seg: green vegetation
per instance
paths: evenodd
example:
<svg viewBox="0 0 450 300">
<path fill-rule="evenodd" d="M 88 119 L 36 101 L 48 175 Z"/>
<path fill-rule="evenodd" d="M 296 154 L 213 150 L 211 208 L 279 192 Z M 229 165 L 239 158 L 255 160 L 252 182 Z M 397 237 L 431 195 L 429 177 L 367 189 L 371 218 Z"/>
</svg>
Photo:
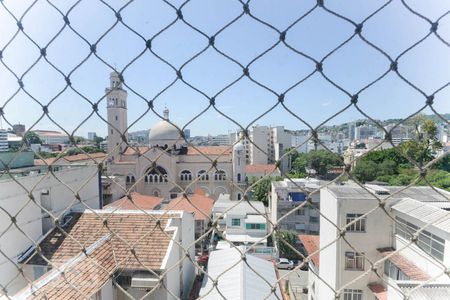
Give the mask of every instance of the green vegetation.
<svg viewBox="0 0 450 300">
<path fill-rule="evenodd" d="M 297 250 L 297 245 L 299 244 L 297 232 L 291 231 L 282 230 L 276 232 L 276 237 L 278 248 L 280 252 L 280 257 L 283 257 L 289 259 L 299 259 L 302 257 L 296 252 L 300 252 L 301 251 Z"/>
<path fill-rule="evenodd" d="M 343 159 L 338 154 L 332 153 L 326 150 L 315 150 L 308 153 L 299 153 L 295 151 L 291 154 L 292 168 L 289 177 L 306 177 L 307 173 L 308 173 L 307 169 L 311 169 L 320 177 L 326 176 L 329 170 L 334 167 L 343 165 Z"/>
<path fill-rule="evenodd" d="M 42 140 L 40 138 L 35 132 L 29 131 L 24 135 L 24 138 L 26 142 L 28 145 L 33 144 L 42 144 Z"/>
<path fill-rule="evenodd" d="M 362 182 L 372 181 L 376 180 L 386 182 L 390 185 L 409 185 L 420 177 L 419 171 L 419 167 L 423 167 L 435 157 L 435 152 L 443 148 L 442 144 L 436 139 L 437 128 L 435 123 L 430 119 L 419 116 L 411 121 L 414 125 L 415 129 L 415 138 L 400 144 L 396 149 L 389 149 L 370 152 L 366 155 L 357 163 L 352 172 L 356 179 Z M 415 184 L 420 185 L 428 185 L 427 181 L 434 186 L 445 189 L 450 190 L 450 159 L 448 155 L 428 169 L 424 181 L 423 177 Z M 415 162 L 410 162 L 406 157 L 410 158 Z"/>
</svg>

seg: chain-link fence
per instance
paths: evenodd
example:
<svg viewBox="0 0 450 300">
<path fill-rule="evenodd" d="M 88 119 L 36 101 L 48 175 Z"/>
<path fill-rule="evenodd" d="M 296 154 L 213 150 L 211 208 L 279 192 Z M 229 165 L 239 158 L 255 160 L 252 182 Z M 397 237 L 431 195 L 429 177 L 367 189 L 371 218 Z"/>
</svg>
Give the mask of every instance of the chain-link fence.
<svg viewBox="0 0 450 300">
<path fill-rule="evenodd" d="M 428 295 L 429 299 L 450 299 L 450 243 L 448 177 L 444 177 L 437 187 L 430 174 L 448 164 L 448 146 L 436 137 L 440 129 L 416 117 L 430 110 L 444 132 L 450 124 L 445 115 L 450 80 L 428 70 L 419 60 L 406 58 L 432 39 L 435 47 L 448 50 L 448 7 L 432 18 L 408 1 L 385 1 L 362 8 L 356 2 L 351 6 L 323 1 L 303 3 L 296 9 L 281 10 L 282 25 L 274 24 L 268 16 L 278 14 L 282 3 L 271 3 L 273 11 L 262 10 L 260 1 L 234 1 L 212 4 L 194 0 L 175 4 L 170 1 L 79 1 L 67 2 L 37 0 L 19 4 L 0 0 L 2 21 L 6 29 L 0 45 L 1 77 L 16 81 L 2 87 L 0 113 L 3 125 L 21 131 L 15 124 L 26 120 L 27 130 L 9 138 L 9 148 L 15 137 L 15 149 L 2 155 L 0 179 L 1 218 L 0 249 L 2 265 L 1 290 L 4 298 L 89 299 L 301 299 L 388 299 L 414 299 L 415 295 Z M 348 149 L 345 153 L 332 149 L 322 132 L 351 111 L 356 112 L 381 136 L 372 140 L 350 146 L 354 129 L 347 129 Z M 375 42 L 364 32 L 385 24 L 386 13 L 407 18 L 423 31 L 410 33 L 413 42 L 396 35 L 388 41 L 405 46 L 393 56 L 382 41 L 390 32 L 378 32 L 379 42 Z M 259 142 L 254 124 L 266 121 L 280 125 L 289 117 L 297 128 L 305 128 L 302 141 L 293 147 L 275 146 L 273 128 Z M 320 80 L 313 90 L 332 89 L 341 106 L 321 122 L 302 113 L 303 107 L 317 107 L 317 114 L 328 105 L 304 101 L 312 95 L 299 90 L 313 80 Z M 220 122 L 223 129 L 237 128 L 236 139 L 225 146 L 204 146 L 188 136 L 187 129 L 199 123 L 204 127 Z M 371 172 L 384 162 L 373 154 L 388 150 L 396 170 L 386 175 L 410 179 L 394 181 L 394 186 L 380 186 L 381 182 L 366 183 L 361 164 L 366 163 L 366 172 Z M 329 66 L 345 59 L 341 55 L 345 50 L 351 59 L 359 60 L 361 51 L 371 51 L 374 59 L 362 55 L 363 78 L 370 78 L 356 88 L 344 80 L 347 75 L 357 83 L 361 74 L 351 69 L 341 74 L 327 71 Z M 267 81 L 274 66 L 263 64 L 280 56 L 300 70 L 288 79 L 277 74 L 279 81 Z M 304 40 L 294 32 L 305 23 L 310 27 L 302 29 L 311 36 L 336 43 L 312 53 L 303 49 Z M 296 163 L 301 148 L 307 146 L 327 157 L 316 166 L 313 162 L 303 167 L 307 174 L 299 174 Z M 52 36 L 39 40 L 33 35 L 45 21 L 33 13 L 45 11 L 55 16 Z M 144 124 L 150 115 L 159 121 L 150 131 L 149 141 L 132 141 L 128 133 Z M 107 143 L 85 141 L 76 136 L 100 124 L 107 129 Z M 407 117 L 395 120 L 389 128 L 373 114 L 376 109 L 389 111 L 394 108 Z M 322 22 L 329 17 L 339 26 L 340 41 L 331 34 L 321 36 Z M 197 62 L 212 55 L 224 63 L 218 67 L 209 59 L 195 81 L 189 77 Z M 50 158 L 36 144 L 57 144 L 64 138 L 70 147 L 56 149 Z M 192 95 L 200 101 L 164 102 L 173 90 L 177 96 Z M 150 59 L 161 66 L 155 71 L 132 71 Z M 165 106 L 178 109 L 188 122 L 174 122 Z M 227 49 L 227 43 L 253 47 L 245 59 L 237 53 L 243 49 Z M 372 90 L 386 107 L 364 106 Z M 240 36 L 235 41 L 232 37 L 251 25 L 259 28 L 251 38 Z M 400 144 L 394 137 L 405 126 L 412 126 L 413 132 Z M 101 90 L 110 72 L 108 88 L 98 98 L 89 83 Z M 227 93 L 239 98 L 236 107 L 227 108 Z M 291 219 L 304 215 L 308 211 L 306 223 L 287 225 Z M 58 129 L 61 133 L 36 131 L 43 123 Z M 421 106 L 411 111 L 410 97 L 420 98 Z M 432 57 L 444 68 L 449 56 Z M 423 67 L 414 81 L 405 74 Z M 67 34 L 78 43 L 61 45 Z M 257 154 L 265 157 L 267 164 L 255 164 Z M 119 52 L 120 62 L 108 58 L 113 51 Z M 400 97 L 400 105 L 389 105 L 390 98 Z M 298 276 L 307 276 L 302 285 L 294 284 Z M 104 154 L 86 148 L 104 146 Z M 233 74 L 230 69 L 240 70 L 223 81 L 222 73 Z M 394 95 L 395 85 L 404 85 L 398 95 Z M 51 72 L 55 85 L 44 80 Z M 407 175 L 395 173 L 401 168 L 409 169 Z M 170 33 L 178 26 L 185 28 L 174 35 Z M 141 90 L 143 81 L 152 92 Z M 205 118 L 213 113 L 222 119 Z M 325 161 L 335 161 L 331 169 Z M 64 104 L 67 97 L 76 100 Z M 254 36 L 263 38 L 256 44 Z"/>
</svg>

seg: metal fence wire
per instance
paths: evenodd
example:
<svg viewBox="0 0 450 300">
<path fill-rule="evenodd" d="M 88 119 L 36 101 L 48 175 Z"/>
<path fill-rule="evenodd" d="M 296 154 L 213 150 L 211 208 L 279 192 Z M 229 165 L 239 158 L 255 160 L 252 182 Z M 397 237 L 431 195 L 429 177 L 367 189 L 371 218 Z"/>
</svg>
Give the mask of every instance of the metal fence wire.
<svg viewBox="0 0 450 300">
<path fill-rule="evenodd" d="M 344 295 L 352 285 L 368 276 L 375 276 L 384 286 L 394 289 L 408 300 L 418 290 L 444 275 L 450 276 L 450 266 L 437 259 L 433 259 L 440 269 L 439 276 L 419 282 L 410 290 L 400 289 L 384 277 L 382 269 L 385 261 L 413 245 L 421 247 L 419 236 L 430 227 L 449 219 L 448 214 L 416 228 L 403 248 L 393 249 L 383 258 L 373 261 L 347 238 L 349 227 L 381 210 L 396 226 L 407 227 L 393 216 L 390 206 L 395 196 L 411 188 L 419 181 L 424 181 L 433 191 L 449 201 L 448 195 L 431 185 L 426 178 L 427 170 L 447 156 L 448 151 L 425 164 L 416 161 L 392 142 L 392 132 L 428 108 L 445 124 L 450 124 L 435 107 L 435 99 L 450 85 L 450 80 L 432 92 L 428 92 L 402 74 L 402 58 L 429 39 L 435 38 L 445 47 L 450 48 L 450 44 L 440 32 L 440 24 L 448 20 L 449 10 L 433 20 L 416 10 L 405 0 L 384 2 L 359 22 L 331 9 L 328 1 L 318 0 L 286 27 L 280 29 L 261 18 L 253 9 L 259 1 L 228 1 L 227 5 L 241 7 L 235 17 L 225 23 L 212 35 L 205 33 L 189 15 L 190 5 L 195 9 L 203 9 L 195 0 L 188 0 L 178 5 L 165 0 L 157 2 L 167 8 L 167 24 L 150 37 L 129 26 L 126 13 L 137 1 L 130 0 L 119 7 L 109 1 L 93 1 L 114 16 L 115 20 L 95 41 L 86 37 L 70 22 L 74 15 L 84 13 L 81 4 L 92 1 L 79 0 L 63 10 L 58 0 L 35 0 L 20 14 L 11 9 L 11 1 L 0 0 L 0 9 L 7 23 L 15 24 L 17 28 L 9 40 L 0 45 L 0 61 L 7 76 L 13 75 L 17 82 L 12 94 L 1 94 L 0 118 L 11 128 L 18 121 L 10 116 L 9 106 L 17 100 L 26 111 L 27 104 L 22 95 L 26 95 L 42 110 L 36 120 L 30 120 L 26 133 L 34 130 L 41 120 L 48 118 L 56 127 L 69 136 L 71 149 L 75 148 L 88 157 L 91 165 L 97 166 L 97 170 L 76 189 L 58 178 L 58 159 L 63 157 L 67 150 L 62 152 L 51 161 L 36 153 L 44 163 L 44 170 L 38 182 L 26 186 L 17 175 L 12 165 L 29 146 L 25 138 L 11 161 L 1 161 L 6 167 L 0 174 L 4 178 L 14 181 L 16 189 L 29 196 L 19 210 L 11 211 L 9 207 L 0 203 L 1 218 L 9 221 L 0 234 L 0 240 L 12 244 L 14 240 L 4 240 L 10 230 L 15 230 L 32 246 L 21 261 L 7 253 L 7 244 L 0 245 L 0 254 L 8 265 L 14 265 L 16 274 L 10 281 L 0 285 L 3 297 L 14 300 L 16 294 L 11 291 L 12 282 L 19 279 L 24 281 L 30 292 L 23 298 L 54 299 L 83 298 L 96 299 L 98 290 L 93 290 L 93 286 L 103 286 L 109 279 L 124 299 L 136 297 L 123 284 L 129 267 L 150 273 L 156 280 L 155 286 L 143 290 L 139 297 L 143 299 L 158 299 L 163 288 L 172 299 L 205 298 L 213 294 L 220 298 L 226 298 L 220 288 L 220 280 L 230 280 L 225 274 L 242 261 L 269 289 L 265 299 L 287 299 L 289 292 L 285 291 L 284 282 L 311 261 L 312 257 L 341 241 L 361 255 L 367 267 L 350 281 L 336 287 L 322 278 L 316 271 L 317 283 L 321 282 L 330 289 L 337 299 L 362 299 L 361 297 Z M 176 178 L 166 177 L 157 166 L 172 149 L 158 147 L 159 152 L 151 158 L 146 154 L 154 150 L 150 148 L 145 150 L 128 141 L 127 133 L 137 123 L 150 114 L 164 121 L 165 116 L 155 109 L 164 93 L 181 85 L 204 100 L 205 108 L 184 125 L 168 120 L 179 132 L 181 142 L 198 152 L 209 165 L 208 173 L 217 174 L 221 160 L 228 155 L 235 145 L 244 140 L 265 152 L 252 139 L 250 134 L 251 126 L 275 110 L 281 110 L 286 117 L 295 118 L 298 125 L 310 129 L 305 144 L 312 141 L 319 147 L 331 152 L 319 137 L 319 131 L 332 120 L 350 110 L 355 109 L 374 124 L 385 136 L 374 149 L 350 162 L 340 161 L 344 172 L 313 191 L 297 184 L 287 173 L 283 176 L 306 194 L 306 201 L 292 209 L 275 222 L 250 201 L 250 192 L 272 174 L 267 174 L 253 183 L 237 184 L 230 176 L 219 178 L 244 196 L 216 217 L 207 212 L 203 213 L 209 224 L 205 232 L 187 245 L 167 231 L 166 227 L 173 211 L 161 211 L 157 214 L 139 206 L 132 192 L 142 183 L 152 184 L 145 175 L 133 177 L 126 183 L 110 172 L 117 158 L 113 155 L 126 149 L 151 166 L 150 173 L 177 190 L 196 209 L 201 210 L 197 202 L 192 201 L 192 190 L 203 177 L 192 176 L 183 184 Z M 88 60 L 92 60 L 113 72 L 117 72 L 118 85 L 129 92 L 129 97 L 146 104 L 147 108 L 121 132 L 121 142 L 100 159 L 85 151 L 76 137 L 78 130 L 89 121 L 94 119 L 121 131 L 99 112 L 115 89 L 109 89 L 97 100 L 77 87 L 77 82 L 72 79 Z M 303 259 L 298 266 L 272 280 L 259 273 L 249 262 L 249 256 L 257 247 L 256 241 L 239 248 L 219 230 L 221 217 L 241 203 L 247 203 L 261 216 L 265 217 L 269 231 L 260 241 L 272 238 L 288 246 Z M 388 143 L 402 156 L 419 171 L 416 180 L 387 196 L 373 194 L 364 183 L 357 180 L 351 167 L 369 153 L 378 149 L 384 143 Z M 395 76 L 411 90 L 420 94 L 423 100 L 423 106 L 388 130 L 367 111 L 362 108 L 364 93 L 388 76 Z M 365 26 L 369 21 L 378 22 L 377 17 L 394 4 L 406 10 L 429 31 L 394 58 L 365 36 Z M 348 89 L 327 73 L 327 62 L 355 39 L 374 50 L 386 68 L 356 92 Z M 312 203 L 313 196 L 345 179 L 352 180 L 378 202 L 375 207 L 367 207 L 365 213 L 356 217 L 351 223 L 339 226 Z M 285 101 L 295 88 L 303 85 L 314 75 L 323 79 L 322 85 L 334 87 L 337 94 L 344 94 L 347 100 L 346 105 L 315 127 Z M 322 57 L 313 57 L 292 44 L 288 34 L 316 11 L 351 27 L 345 39 Z M 276 234 L 282 230 L 278 224 L 305 207 L 315 210 L 320 217 L 321 226 L 326 222 L 336 227 L 337 236 L 313 253 L 305 253 Z M 280 47 L 307 61 L 310 65 L 308 75 L 296 78 L 295 83 L 281 91 L 260 81 L 252 73 L 254 65 Z M 184 130 L 210 112 L 216 112 L 233 124 L 242 134 L 238 141 L 215 154 L 205 153 L 185 137 Z M 255 119 L 239 122 L 218 104 L 221 96 L 246 79 L 272 96 L 272 105 Z M 222 36 L 244 19 L 255 23 L 274 36 L 264 50 L 256 54 L 247 62 L 240 61 L 220 48 Z M 243 71 L 230 82 L 223 83 L 218 92 L 213 95 L 190 81 L 184 71 L 210 50 Z M 96 178 L 99 172 L 105 181 L 128 198 L 125 204 L 140 212 L 130 220 L 118 220 L 113 216 L 124 208 L 119 206 L 103 212 L 90 206 L 81 195 L 88 182 Z M 140 63 L 140 58 L 149 54 L 173 71 L 173 80 L 150 97 L 139 92 L 132 80 L 127 78 L 127 70 Z M 217 277 L 212 277 L 190 251 L 196 244 L 209 243 L 215 233 L 237 251 L 242 259 L 231 265 Z M 154 46 L 157 41 L 166 39 L 165 33 L 178 24 L 184 24 L 203 41 L 204 47 L 179 65 L 157 51 Z M 101 55 L 102 43 L 118 26 L 140 41 L 136 56 L 120 69 Z M 67 70 L 48 58 L 47 54 L 62 35 L 71 33 L 83 41 L 79 51 L 89 51 L 72 69 Z M 63 20 L 54 36 L 46 42 L 37 42 L 28 33 L 29 27 L 40 26 L 26 20 L 36 6 L 44 3 Z M 50 99 L 44 99 L 28 89 L 27 77 L 38 65 L 58 73 L 67 84 Z M 73 197 L 71 204 L 57 212 L 47 209 L 33 194 L 45 178 L 51 178 L 60 182 Z M 91 111 L 72 132 L 53 114 L 52 107 L 63 97 L 66 90 L 76 93 L 79 107 L 89 107 Z M 184 268 L 186 263 L 191 264 L 198 275 L 212 281 L 211 289 L 199 297 L 194 291 L 200 287 L 193 285 L 190 295 L 173 290 L 169 282 L 170 271 Z M 55 227 L 38 240 L 23 228 L 24 224 L 19 222 L 21 214 L 31 206 L 38 206 L 42 214 L 34 218 L 50 218 Z M 170 268 L 162 270 L 155 266 L 148 254 L 156 255 L 157 250 L 145 248 L 151 240 L 161 241 L 162 249 L 166 240 L 179 249 L 181 254 Z M 95 239 L 79 240 L 73 235 L 84 225 L 66 226 L 64 216 L 76 206 L 89 212 L 90 224 L 95 224 Z M 63 263 L 45 255 L 47 250 L 39 245 L 49 236 L 71 242 L 72 250 Z M 8 61 L 8 50 L 19 38 L 32 42 L 25 52 L 28 56 L 37 58 L 24 70 L 19 71 L 13 61 Z M 48 273 L 36 281 L 26 270 L 27 263 L 33 264 L 38 261 L 47 266 Z M 294 152 L 293 148 L 274 163 L 278 166 Z M 133 226 L 134 235 L 123 230 L 123 226 Z M 75 281 L 81 274 L 86 277 L 82 285 Z M 94 24 L 102 29 L 108 24 Z M 449 57 L 438 57 L 443 61 Z M 67 108 L 67 115 L 73 113 Z M 406 97 L 403 104 L 408 105 Z"/>
</svg>

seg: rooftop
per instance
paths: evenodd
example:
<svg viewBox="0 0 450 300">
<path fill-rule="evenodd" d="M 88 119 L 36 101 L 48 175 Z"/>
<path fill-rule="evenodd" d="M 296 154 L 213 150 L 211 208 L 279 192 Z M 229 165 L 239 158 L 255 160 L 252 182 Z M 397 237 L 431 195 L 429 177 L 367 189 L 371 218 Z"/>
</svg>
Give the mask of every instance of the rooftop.
<svg viewBox="0 0 450 300">
<path fill-rule="evenodd" d="M 397 186 L 383 186 L 382 189 L 388 191 L 389 195 L 375 195 L 379 198 L 385 198 L 391 195 L 394 195 L 390 198 L 394 199 L 411 198 L 423 202 L 450 202 L 450 192 L 436 188 L 432 188 L 427 186 L 413 186 L 408 188 Z M 355 184 L 350 184 L 346 185 L 329 185 L 326 189 L 332 193 L 336 198 L 353 199 L 376 199 L 374 194 L 366 190 Z"/>
<path fill-rule="evenodd" d="M 22 259 L 22 263 L 37 265 L 46 265 L 47 263 L 41 256 L 45 256 L 54 266 L 58 266 L 34 282 L 19 293 L 20 299 L 28 299 L 45 296 L 49 299 L 83 299 L 88 298 L 101 288 L 110 277 L 110 274 L 122 269 L 143 270 L 147 269 L 161 270 L 173 233 L 172 229 L 167 227 L 169 220 L 173 218 L 181 218 L 181 212 L 164 213 L 153 211 L 140 212 L 134 211 L 117 211 L 113 213 L 100 210 L 81 213 L 75 213 L 64 229 L 70 237 L 66 237 L 59 228 L 55 228 L 39 243 L 40 255 L 33 249 L 28 256 Z M 129 245 L 133 245 L 134 252 Z M 135 257 L 140 257 L 138 261 Z M 73 289 L 74 285 L 78 289 Z M 60 271 L 64 271 L 64 275 Z"/>
<path fill-rule="evenodd" d="M 161 209 L 166 210 L 180 210 L 194 213 L 195 217 L 195 220 L 209 220 L 211 215 L 212 209 L 215 201 L 211 198 L 201 194 L 196 193 L 188 196 L 188 198 L 181 196 L 172 200 L 166 205 Z"/>
<path fill-rule="evenodd" d="M 319 262 L 320 238 L 318 235 L 309 235 L 299 234 L 299 239 L 305 248 L 306 251 L 308 255 L 316 267 L 319 268 L 320 260 Z"/>
<path fill-rule="evenodd" d="M 130 193 L 131 200 L 126 196 L 105 206 L 104 209 L 108 209 L 112 210 L 114 209 L 129 210 L 152 210 L 157 208 L 163 199 L 164 198 L 158 197 L 145 195 L 135 192 Z"/>
<path fill-rule="evenodd" d="M 391 255 L 388 259 L 400 270 L 410 278 L 410 280 L 417 281 L 426 281 L 430 279 L 430 276 L 423 271 L 417 266 L 412 262 L 405 257 L 400 253 L 396 252 L 393 250 L 382 250 L 381 253 L 384 257 Z"/>
<path fill-rule="evenodd" d="M 270 174 L 276 174 L 280 172 L 275 164 L 254 164 L 252 165 L 246 165 L 245 168 L 245 172 L 249 174 L 255 173 Z"/>
<path fill-rule="evenodd" d="M 245 263 L 242 259 L 241 253 L 245 251 L 245 247 L 238 247 L 239 251 L 235 248 L 224 249 L 211 252 L 209 259 L 208 275 L 214 280 L 219 279 L 216 287 L 214 287 L 213 282 L 210 278 L 206 276 L 200 293 L 201 298 L 207 300 L 214 299 L 233 299 L 237 300 L 242 299 L 283 299 L 280 292 L 273 263 L 257 257 L 247 254 Z M 277 288 L 273 294 L 272 287 Z"/>
</svg>

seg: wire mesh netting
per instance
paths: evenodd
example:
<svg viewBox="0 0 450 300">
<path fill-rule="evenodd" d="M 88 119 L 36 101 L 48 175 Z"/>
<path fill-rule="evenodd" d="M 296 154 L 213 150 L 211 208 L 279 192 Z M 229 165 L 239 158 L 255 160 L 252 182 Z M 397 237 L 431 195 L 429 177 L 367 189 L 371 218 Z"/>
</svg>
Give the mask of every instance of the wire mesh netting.
<svg viewBox="0 0 450 300">
<path fill-rule="evenodd" d="M 0 54 L 2 86 L 0 113 L 2 124 L 15 129 L 22 119 L 30 126 L 16 138 L 15 148 L 1 156 L 0 225 L 1 297 L 57 299 L 298 299 L 298 294 L 311 299 L 367 299 L 383 293 L 410 300 L 428 287 L 436 293 L 435 299 L 450 299 L 449 220 L 449 183 L 437 186 L 428 175 L 448 160 L 449 149 L 434 137 L 438 134 L 419 116 L 428 111 L 444 128 L 450 125 L 443 112 L 448 102 L 450 78 L 440 71 L 428 69 L 429 47 L 442 49 L 430 56 L 437 68 L 448 68 L 448 27 L 450 7 L 430 13 L 414 1 L 377 1 L 362 9 L 357 5 L 348 8 L 323 0 L 287 6 L 272 3 L 272 10 L 257 1 L 228 1 L 219 3 L 191 0 L 176 4 L 171 1 L 32 1 L 19 4 L 0 0 L 0 19 L 6 30 L 0 41 Z M 346 119 L 353 112 L 380 134 L 371 147 L 357 145 L 350 156 L 331 148 L 323 133 L 335 122 Z M 383 162 L 373 154 L 388 148 L 392 160 L 410 168 L 409 179 L 395 181 L 392 187 L 366 183 L 356 166 L 372 156 L 371 170 Z M 293 147 L 273 146 L 274 128 L 259 138 L 253 126 L 259 122 L 282 123 L 289 119 L 295 128 L 303 128 L 303 140 Z M 235 139 L 226 146 L 202 146 L 187 134 L 190 127 L 236 128 Z M 301 148 L 306 146 L 334 161 L 334 166 L 308 164 L 303 175 L 293 172 Z M 103 146 L 104 153 L 90 150 L 80 133 L 103 127 L 107 130 L 107 145 L 97 141 L 93 148 Z M 146 124 L 149 117 L 156 121 L 147 141 L 131 140 L 131 131 Z M 401 110 L 390 128 L 376 116 L 379 111 Z M 308 269 L 307 290 L 297 290 L 292 278 Z M 308 101 L 325 89 L 337 104 L 329 111 L 329 102 Z M 398 131 L 413 124 L 405 144 L 394 139 Z M 250 167 L 259 155 L 267 162 L 250 177 Z M 308 224 L 287 225 L 292 218 L 306 215 Z M 54 145 L 49 158 L 38 144 Z M 289 200 L 281 201 L 282 182 L 286 185 Z M 51 34 L 39 34 L 41 25 L 51 28 Z M 172 119 L 166 106 L 183 115 Z M 46 125 L 60 132 L 37 130 Z M 110 80 L 105 92 L 100 92 L 109 74 Z M 281 259 L 289 256 L 298 259 L 298 263 Z M 346 139 L 354 139 L 349 128 Z"/>
</svg>

